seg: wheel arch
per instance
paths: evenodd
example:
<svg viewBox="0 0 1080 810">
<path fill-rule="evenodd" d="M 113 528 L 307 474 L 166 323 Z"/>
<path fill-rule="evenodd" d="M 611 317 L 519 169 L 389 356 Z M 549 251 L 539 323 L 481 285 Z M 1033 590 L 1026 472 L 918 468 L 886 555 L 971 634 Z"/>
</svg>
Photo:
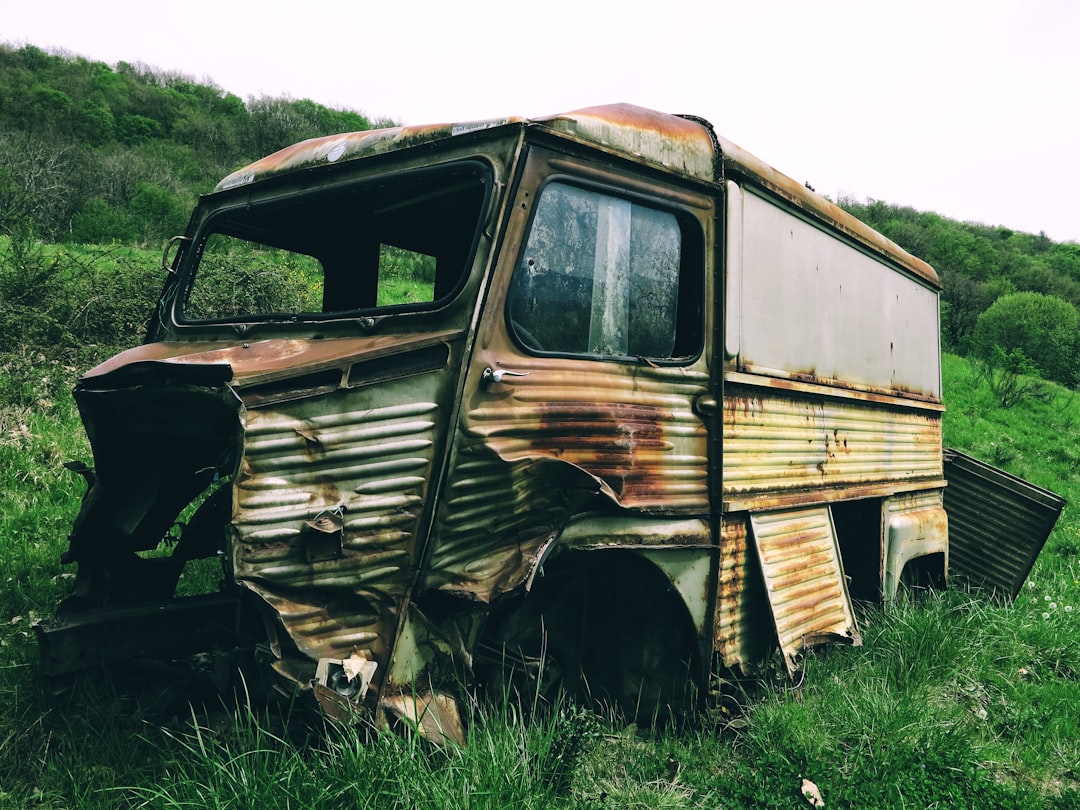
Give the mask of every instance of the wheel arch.
<svg viewBox="0 0 1080 810">
<path fill-rule="evenodd" d="M 569 543 L 555 550 L 533 580 L 531 589 L 493 610 L 487 649 L 499 649 L 515 661 L 546 655 L 559 659 L 558 669 L 567 693 L 600 704 L 617 705 L 640 721 L 659 719 L 697 702 L 704 693 L 711 657 L 709 591 L 688 601 L 686 593 L 707 588 L 712 562 L 707 549 L 579 545 Z"/>
</svg>

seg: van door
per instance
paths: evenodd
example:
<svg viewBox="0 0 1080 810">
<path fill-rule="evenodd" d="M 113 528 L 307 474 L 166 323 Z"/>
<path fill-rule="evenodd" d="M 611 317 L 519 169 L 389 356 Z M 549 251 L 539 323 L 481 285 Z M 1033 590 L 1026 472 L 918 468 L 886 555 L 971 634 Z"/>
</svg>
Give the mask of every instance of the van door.
<svg viewBox="0 0 1080 810">
<path fill-rule="evenodd" d="M 706 336 L 710 334 L 711 255 L 714 202 L 708 194 L 532 147 L 512 198 L 505 236 L 479 327 L 465 384 L 456 444 L 426 566 L 429 585 L 486 602 L 527 582 L 571 515 L 594 509 L 708 517 L 708 428 L 694 406 L 710 393 Z"/>
<path fill-rule="evenodd" d="M 972 585 L 984 588 L 1010 600 L 1016 598 L 1064 507 L 1066 501 L 1056 494 L 964 454 L 954 449 L 945 448 L 945 474 L 949 484 L 944 493 L 944 505 L 948 514 L 950 576 L 962 578 Z"/>
</svg>

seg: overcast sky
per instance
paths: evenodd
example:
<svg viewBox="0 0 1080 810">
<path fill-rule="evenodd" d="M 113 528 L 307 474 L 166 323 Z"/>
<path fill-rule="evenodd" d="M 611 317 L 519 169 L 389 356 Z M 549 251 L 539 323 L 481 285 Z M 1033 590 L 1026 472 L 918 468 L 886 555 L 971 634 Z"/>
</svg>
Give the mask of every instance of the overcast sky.
<svg viewBox="0 0 1080 810">
<path fill-rule="evenodd" d="M 138 62 L 208 81 L 241 97 L 290 96 L 406 123 L 430 123 L 562 112 L 602 103 L 622 102 L 705 117 L 724 135 L 783 172 L 828 196 L 878 199 L 965 220 L 1047 235 L 1056 241 L 1080 241 L 1080 3 L 1075 0 L 822 0 L 620 0 L 546 0 L 528 3 L 511 0 L 305 2 L 206 0 L 154 5 L 143 0 L 8 0 L 0 16 L 0 39 L 10 45 L 31 44 L 107 62 Z"/>
</svg>

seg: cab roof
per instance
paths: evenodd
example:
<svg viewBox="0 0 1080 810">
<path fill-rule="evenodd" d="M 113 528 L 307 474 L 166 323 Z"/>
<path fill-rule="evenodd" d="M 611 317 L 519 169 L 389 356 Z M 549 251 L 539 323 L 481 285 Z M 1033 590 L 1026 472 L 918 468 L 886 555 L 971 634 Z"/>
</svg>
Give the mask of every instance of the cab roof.
<svg viewBox="0 0 1080 810">
<path fill-rule="evenodd" d="M 934 269 L 837 206 L 733 143 L 716 134 L 710 122 L 693 116 L 668 114 L 629 104 L 610 104 L 537 118 L 512 117 L 469 122 L 402 126 L 326 136 L 302 141 L 249 164 L 224 178 L 214 191 L 223 191 L 285 173 L 359 159 L 486 130 L 501 128 L 538 128 L 615 152 L 702 181 L 719 184 L 729 177 L 759 186 L 892 260 L 937 287 L 940 283 Z"/>
</svg>

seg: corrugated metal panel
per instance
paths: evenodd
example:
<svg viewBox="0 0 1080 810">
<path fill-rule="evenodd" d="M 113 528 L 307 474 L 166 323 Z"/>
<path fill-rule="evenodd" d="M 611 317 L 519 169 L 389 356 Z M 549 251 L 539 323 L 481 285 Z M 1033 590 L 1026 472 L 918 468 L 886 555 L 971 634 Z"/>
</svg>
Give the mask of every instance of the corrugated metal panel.
<svg viewBox="0 0 1080 810">
<path fill-rule="evenodd" d="M 861 644 L 848 594 L 830 511 L 827 506 L 783 512 L 757 513 L 750 516 L 757 551 L 776 627 L 778 639 L 789 671 L 793 673 L 799 668 L 798 654 L 804 648 L 818 642 L 843 639 Z"/>
<path fill-rule="evenodd" d="M 611 496 L 624 507 L 699 514 L 708 512 L 707 431 L 701 418 L 694 411 L 694 401 L 707 393 L 708 375 L 694 368 L 641 366 L 558 358 L 515 358 L 514 367 L 528 376 L 504 378 L 499 391 L 480 397 L 467 416 L 468 433 L 505 460 L 548 459 L 577 467 L 599 480 Z"/>
<path fill-rule="evenodd" d="M 1065 500 L 1055 494 L 955 450 L 947 449 L 945 455 L 945 474 L 949 484 L 944 493 L 944 502 L 949 521 L 950 569 L 955 574 L 1014 599 L 1019 592 L 1065 504 Z"/>
<path fill-rule="evenodd" d="M 367 658 L 382 662 L 395 633 L 399 604 L 411 579 L 417 540 L 434 458 L 446 428 L 437 400 L 446 374 L 428 373 L 381 384 L 247 411 L 244 456 L 234 490 L 234 540 L 232 554 L 237 579 L 263 596 L 276 610 L 297 647 L 313 659 L 346 657 L 352 649 L 364 650 Z M 308 528 L 310 522 L 335 518 L 342 531 L 325 536 Z"/>
<path fill-rule="evenodd" d="M 500 591 L 517 586 L 527 575 L 539 549 L 601 490 L 624 507 L 696 514 L 708 513 L 707 430 L 693 410 L 694 399 L 707 391 L 708 375 L 687 368 L 659 368 L 558 358 L 519 358 L 514 359 L 514 369 L 527 375 L 508 377 L 472 398 L 455 454 L 425 566 L 428 586 L 466 594 L 487 601 Z"/>
<path fill-rule="evenodd" d="M 570 475 L 560 477 L 556 469 L 527 463 L 512 467 L 489 451 L 474 446 L 461 454 L 440 500 L 440 512 L 425 563 L 424 587 L 462 594 L 484 602 L 519 585 L 530 574 L 544 544 L 554 536 L 558 527 L 596 491 L 583 474 L 575 483 Z"/>
<path fill-rule="evenodd" d="M 768 618 L 769 610 L 757 557 L 748 545 L 749 532 L 746 514 L 741 514 L 734 518 L 724 515 L 720 541 L 720 552 L 715 621 L 715 648 L 724 666 L 747 673 L 761 660 L 772 641 L 772 628 Z"/>
<path fill-rule="evenodd" d="M 724 498 L 777 491 L 940 478 L 942 465 L 940 413 L 901 408 L 875 407 L 852 400 L 793 395 L 774 389 L 727 385 L 724 400 Z"/>
</svg>

